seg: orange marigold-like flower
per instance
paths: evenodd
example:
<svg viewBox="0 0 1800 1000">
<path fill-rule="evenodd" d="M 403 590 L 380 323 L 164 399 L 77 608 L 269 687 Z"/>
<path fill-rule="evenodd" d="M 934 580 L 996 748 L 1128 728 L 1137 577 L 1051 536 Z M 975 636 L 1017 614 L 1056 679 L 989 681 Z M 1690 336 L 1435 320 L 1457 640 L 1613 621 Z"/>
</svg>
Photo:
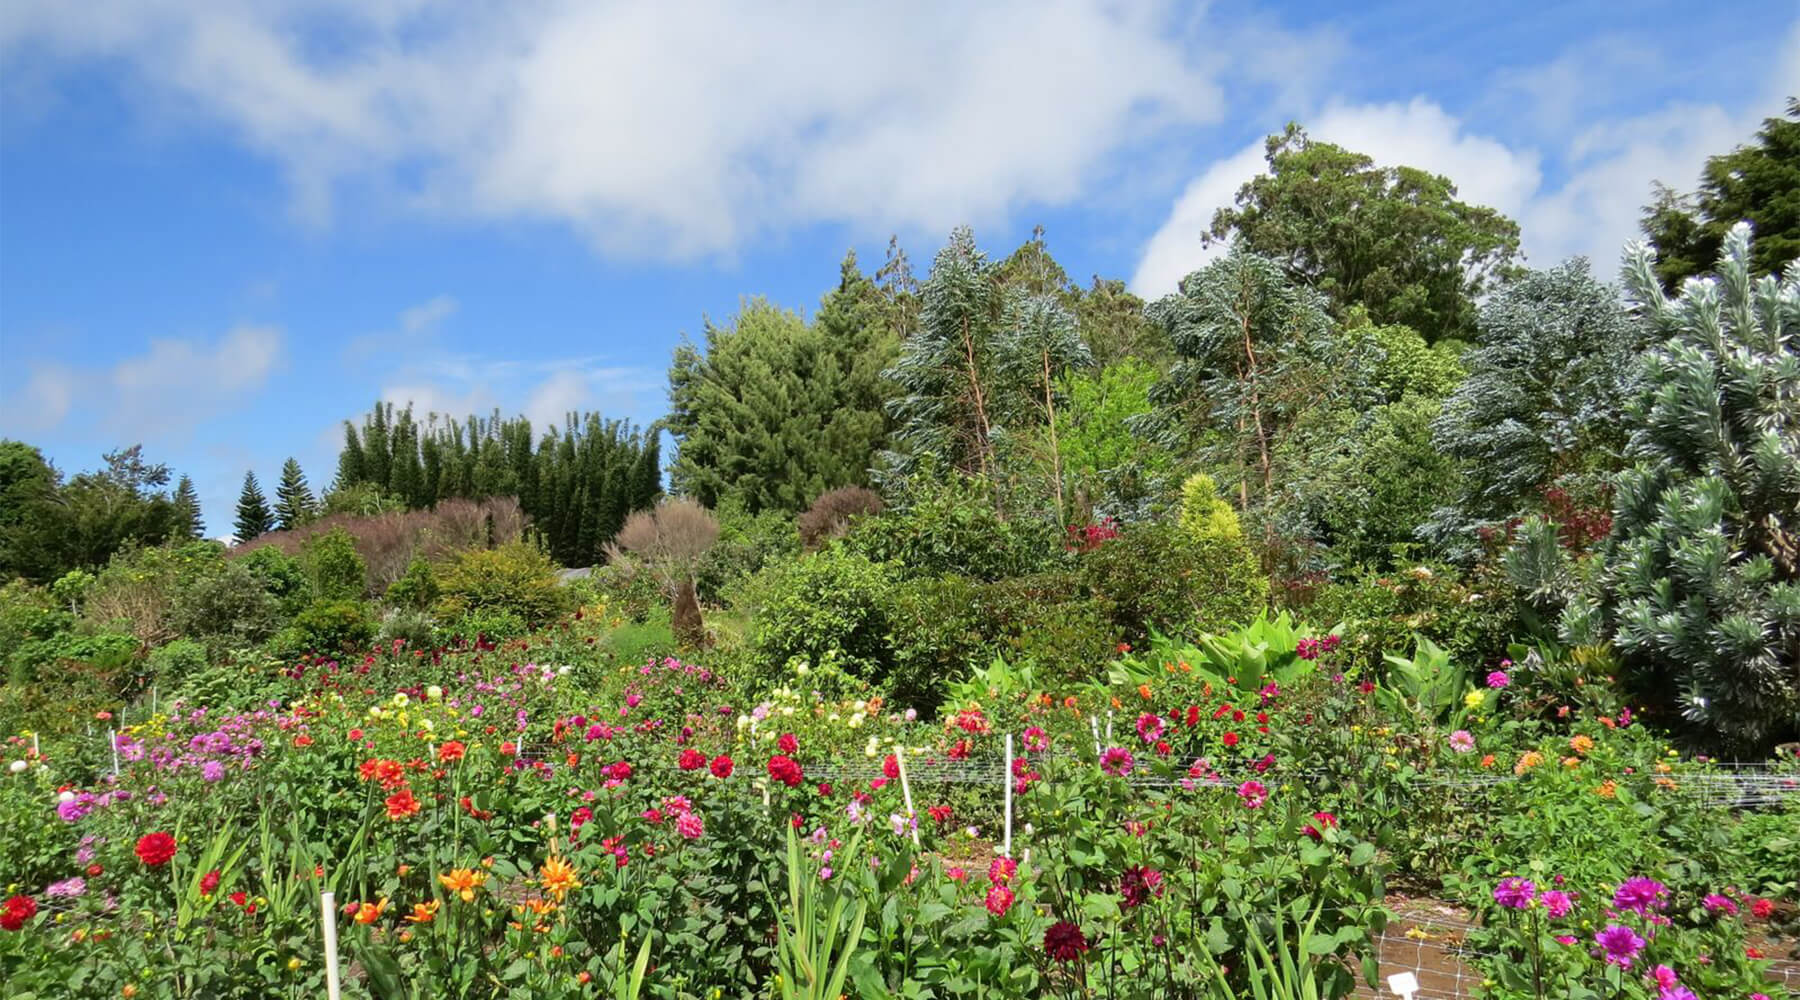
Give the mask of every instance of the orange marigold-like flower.
<svg viewBox="0 0 1800 1000">
<path fill-rule="evenodd" d="M 436 899 L 429 902 L 415 903 L 410 914 L 405 918 L 409 923 L 420 924 L 430 923 L 434 919 L 441 904 Z"/>
<path fill-rule="evenodd" d="M 489 878 L 488 873 L 465 868 L 460 868 L 439 876 L 439 880 L 447 891 L 455 894 L 465 902 L 472 902 L 476 892 Z"/>
<path fill-rule="evenodd" d="M 359 903 L 353 904 L 352 917 L 356 923 L 366 925 L 376 922 L 384 913 L 389 901 L 384 897 L 375 903 Z"/>
<path fill-rule="evenodd" d="M 1616 782 L 1609 779 L 1604 781 L 1594 790 L 1597 795 L 1603 798 L 1610 799 L 1616 798 L 1617 790 Z"/>
<path fill-rule="evenodd" d="M 1594 739 L 1583 734 L 1570 738 L 1569 747 L 1578 755 L 1585 755 L 1592 752 L 1595 746 Z"/>
<path fill-rule="evenodd" d="M 466 749 L 465 744 L 459 741 L 451 740 L 440 745 L 438 749 L 438 760 L 443 763 L 451 762 L 462 759 L 465 755 Z"/>
<path fill-rule="evenodd" d="M 1521 774 L 1533 767 L 1540 765 L 1544 762 L 1544 757 L 1540 752 L 1533 750 L 1522 755 L 1514 767 L 1514 774 Z"/>
<path fill-rule="evenodd" d="M 571 889 L 580 887 L 581 883 L 573 866 L 558 856 L 552 855 L 540 869 L 540 879 L 544 888 L 559 900 Z"/>
<path fill-rule="evenodd" d="M 389 797 L 385 800 L 387 818 L 397 821 L 417 814 L 421 809 L 421 805 L 409 788 L 404 788 Z"/>
</svg>

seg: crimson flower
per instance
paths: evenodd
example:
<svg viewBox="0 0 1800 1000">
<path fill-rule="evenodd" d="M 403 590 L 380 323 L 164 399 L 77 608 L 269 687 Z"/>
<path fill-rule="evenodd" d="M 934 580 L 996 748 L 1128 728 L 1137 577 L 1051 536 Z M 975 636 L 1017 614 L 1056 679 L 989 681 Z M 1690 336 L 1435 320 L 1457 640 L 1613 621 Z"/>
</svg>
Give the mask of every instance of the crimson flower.
<svg viewBox="0 0 1800 1000">
<path fill-rule="evenodd" d="M 777 742 L 778 748 L 784 754 L 790 755 L 796 753 L 798 749 L 798 744 L 796 736 L 791 733 L 785 733 L 780 735 Z"/>
<path fill-rule="evenodd" d="M 148 867 L 160 867 L 168 863 L 176 853 L 177 847 L 175 838 L 167 832 L 154 832 L 140 837 L 135 846 L 135 852 L 140 861 Z"/>
<path fill-rule="evenodd" d="M 10 932 L 19 931 L 38 911 L 38 906 L 34 899 L 28 896 L 16 895 L 7 900 L 0 910 L 0 928 Z"/>
<path fill-rule="evenodd" d="M 776 755 L 771 757 L 767 765 L 767 770 L 770 778 L 792 788 L 797 787 L 804 781 L 804 775 L 801 766 L 792 759 L 784 755 Z"/>
<path fill-rule="evenodd" d="M 1068 921 L 1060 921 L 1047 928 L 1044 938 L 1045 950 L 1049 957 L 1059 962 L 1071 962 L 1079 960 L 1091 946 L 1078 926 Z"/>
<path fill-rule="evenodd" d="M 700 769 L 707 765 L 707 757 L 697 749 L 690 747 L 683 750 L 679 757 L 678 764 L 679 768 L 684 771 L 692 771 Z"/>
<path fill-rule="evenodd" d="M 731 757 L 723 754 L 711 760 L 710 771 L 714 776 L 721 779 L 730 777 L 734 769 L 734 763 Z"/>
<path fill-rule="evenodd" d="M 206 873 L 201 880 L 199 886 L 202 896 L 210 896 L 215 892 L 221 879 L 221 871 L 214 869 Z"/>
</svg>

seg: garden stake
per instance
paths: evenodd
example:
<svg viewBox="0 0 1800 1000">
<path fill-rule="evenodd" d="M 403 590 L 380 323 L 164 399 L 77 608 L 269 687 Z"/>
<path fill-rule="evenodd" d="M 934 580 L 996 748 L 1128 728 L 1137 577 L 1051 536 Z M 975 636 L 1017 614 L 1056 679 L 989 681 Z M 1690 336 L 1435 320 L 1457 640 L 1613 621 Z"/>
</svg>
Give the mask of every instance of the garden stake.
<svg viewBox="0 0 1800 1000">
<path fill-rule="evenodd" d="M 337 939 L 335 917 L 334 892 L 327 890 L 321 893 L 321 907 L 325 960 L 326 983 L 328 1000 L 339 1000 L 340 996 L 338 969 Z"/>
<path fill-rule="evenodd" d="M 910 822 L 912 833 L 912 839 L 916 847 L 920 846 L 920 841 L 906 767 L 904 763 L 905 753 L 905 747 L 901 745 L 895 745 L 895 757 L 908 818 Z"/>
<path fill-rule="evenodd" d="M 1004 789 L 1004 808 L 1005 822 L 1002 855 L 1010 858 L 1012 854 L 1011 850 L 1013 817 L 1013 789 L 1012 776 L 1014 757 L 1014 736 L 1009 732 L 1005 738 L 1005 767 L 1002 777 Z"/>
<path fill-rule="evenodd" d="M 1097 718 L 1090 715 L 1089 718 L 1091 732 L 1093 736 L 1095 752 L 1097 757 L 1101 752 L 1101 745 Z"/>
<path fill-rule="evenodd" d="M 1107 721 L 1105 737 L 1108 745 L 1111 745 L 1113 738 L 1113 722 L 1114 712 L 1108 709 L 1107 716 Z"/>
<path fill-rule="evenodd" d="M 1399 972 L 1388 977 L 1388 986 L 1391 991 L 1405 1000 L 1412 1000 L 1420 988 L 1418 980 L 1412 972 Z"/>
<path fill-rule="evenodd" d="M 112 771 L 115 778 L 117 777 L 119 772 L 118 757 L 116 738 L 116 730 L 108 729 L 108 741 L 111 749 L 112 761 Z"/>
</svg>

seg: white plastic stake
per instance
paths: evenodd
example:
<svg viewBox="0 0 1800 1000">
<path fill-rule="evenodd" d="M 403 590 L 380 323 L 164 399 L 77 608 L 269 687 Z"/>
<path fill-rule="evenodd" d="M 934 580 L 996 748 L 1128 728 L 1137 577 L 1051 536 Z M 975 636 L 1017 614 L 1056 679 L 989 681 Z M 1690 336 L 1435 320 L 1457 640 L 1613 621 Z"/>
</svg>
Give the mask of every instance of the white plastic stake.
<svg viewBox="0 0 1800 1000">
<path fill-rule="evenodd" d="M 1101 752 L 1101 744 L 1097 718 L 1093 716 L 1089 716 L 1090 728 L 1093 738 L 1095 751 L 1097 758 Z"/>
<path fill-rule="evenodd" d="M 1013 854 L 1011 850 L 1013 819 L 1013 778 L 1014 756 L 1014 735 L 1008 732 L 1005 737 L 1005 770 L 1003 775 L 1005 824 L 1002 855 L 1010 858 Z"/>
<path fill-rule="evenodd" d="M 917 848 L 920 843 L 915 813 L 905 762 L 905 747 L 901 745 L 895 745 L 895 757 L 903 792 L 903 796 L 912 833 L 912 840 Z"/>
<path fill-rule="evenodd" d="M 1415 974 L 1411 972 L 1399 972 L 1388 977 L 1388 986 L 1391 992 L 1407 1000 L 1414 1000 L 1414 996 L 1420 990 L 1420 984 Z"/>
<path fill-rule="evenodd" d="M 34 758 L 41 759 L 41 752 L 39 746 L 39 739 L 38 734 L 34 731 L 32 736 L 33 746 L 33 754 Z"/>
<path fill-rule="evenodd" d="M 1107 715 L 1106 734 L 1106 742 L 1111 745 L 1113 738 L 1113 720 L 1114 712 L 1108 709 Z"/>
<path fill-rule="evenodd" d="M 108 740 L 112 758 L 112 770 L 115 777 L 119 774 L 119 770 L 118 753 L 116 739 L 116 730 L 108 729 Z"/>
<path fill-rule="evenodd" d="M 328 1000 L 339 1000 L 340 994 L 334 892 L 324 890 L 321 894 L 321 909 L 325 960 L 326 984 Z"/>
</svg>

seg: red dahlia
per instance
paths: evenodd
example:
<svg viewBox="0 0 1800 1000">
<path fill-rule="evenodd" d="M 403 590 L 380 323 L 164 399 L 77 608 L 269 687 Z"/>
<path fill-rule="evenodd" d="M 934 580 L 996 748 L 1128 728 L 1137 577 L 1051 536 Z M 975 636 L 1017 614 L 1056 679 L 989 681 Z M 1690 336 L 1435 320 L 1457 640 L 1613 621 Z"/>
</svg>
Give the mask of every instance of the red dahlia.
<svg viewBox="0 0 1800 1000">
<path fill-rule="evenodd" d="M 731 757 L 724 755 L 720 755 L 711 761 L 710 770 L 715 777 L 723 779 L 730 777 L 734 769 L 734 763 Z"/>
<path fill-rule="evenodd" d="M 1078 926 L 1068 921 L 1059 921 L 1046 930 L 1044 938 L 1044 948 L 1050 958 L 1060 962 L 1071 962 L 1079 960 L 1090 945 Z"/>
<path fill-rule="evenodd" d="M 202 896 L 210 896 L 216 891 L 221 879 L 221 872 L 215 868 L 204 874 L 199 885 Z"/>
<path fill-rule="evenodd" d="M 793 754 L 797 752 L 798 748 L 797 739 L 793 733 L 784 733 L 778 739 L 778 749 L 784 754 Z"/>
<path fill-rule="evenodd" d="M 769 761 L 767 767 L 768 773 L 771 778 L 784 784 L 791 788 L 797 787 L 803 782 L 804 776 L 801 766 L 789 757 L 782 755 L 775 755 Z"/>
<path fill-rule="evenodd" d="M 28 896 L 16 895 L 7 900 L 0 910 L 0 928 L 9 931 L 19 931 L 38 912 L 38 907 L 34 899 Z"/>
<path fill-rule="evenodd" d="M 136 842 L 135 853 L 142 863 L 149 867 L 160 867 L 168 863 L 176 853 L 177 847 L 175 838 L 167 832 L 153 832 L 142 837 Z"/>
<path fill-rule="evenodd" d="M 684 771 L 697 770 L 707 765 L 707 757 L 699 751 L 691 747 L 683 750 L 678 761 L 679 768 Z"/>
</svg>

